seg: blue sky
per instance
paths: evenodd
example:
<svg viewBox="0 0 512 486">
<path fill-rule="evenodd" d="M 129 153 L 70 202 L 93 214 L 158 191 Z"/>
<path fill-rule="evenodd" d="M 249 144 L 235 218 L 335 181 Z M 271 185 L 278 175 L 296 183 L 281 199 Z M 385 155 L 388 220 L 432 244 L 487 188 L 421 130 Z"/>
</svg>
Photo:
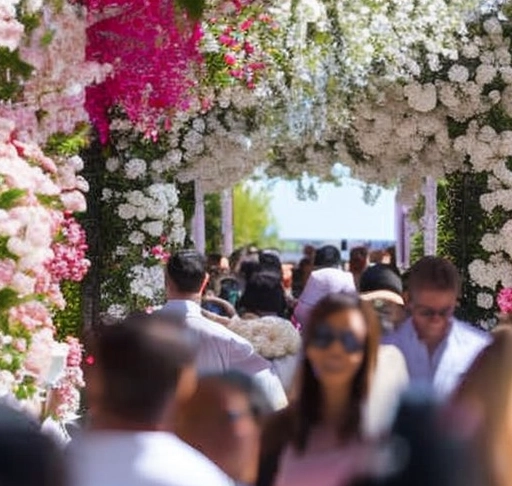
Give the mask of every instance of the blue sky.
<svg viewBox="0 0 512 486">
<path fill-rule="evenodd" d="M 368 205 L 363 200 L 362 185 L 353 179 L 343 178 L 343 184 L 340 188 L 332 184 L 316 184 L 318 199 L 314 201 L 310 200 L 302 201 L 297 198 L 297 182 L 279 181 L 274 184 L 270 190 L 272 197 L 272 209 L 278 225 L 279 236 L 283 239 L 339 240 L 344 239 L 367 240 L 393 240 L 395 236 L 395 191 L 383 190 L 375 205 Z"/>
</svg>

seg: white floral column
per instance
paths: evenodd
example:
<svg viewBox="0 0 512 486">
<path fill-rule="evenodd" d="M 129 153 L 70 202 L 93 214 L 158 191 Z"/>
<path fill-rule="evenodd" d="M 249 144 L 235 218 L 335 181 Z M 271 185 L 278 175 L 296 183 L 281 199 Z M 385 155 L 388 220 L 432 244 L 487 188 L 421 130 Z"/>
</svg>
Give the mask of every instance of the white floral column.
<svg viewBox="0 0 512 486">
<path fill-rule="evenodd" d="M 424 254 L 427 256 L 435 255 L 437 251 L 437 182 L 433 177 L 427 176 L 424 185 L 425 209 L 424 215 L 422 220 L 422 224 L 424 237 Z"/>
</svg>

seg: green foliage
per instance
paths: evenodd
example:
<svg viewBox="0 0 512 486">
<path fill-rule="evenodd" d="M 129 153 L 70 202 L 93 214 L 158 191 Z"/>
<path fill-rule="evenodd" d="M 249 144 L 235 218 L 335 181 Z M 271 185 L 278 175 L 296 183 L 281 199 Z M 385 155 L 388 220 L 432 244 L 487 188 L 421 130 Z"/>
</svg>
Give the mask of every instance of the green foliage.
<svg viewBox="0 0 512 486">
<path fill-rule="evenodd" d="M 29 78 L 33 70 L 32 66 L 22 61 L 19 54 L 19 50 L 11 51 L 4 47 L 0 47 L 0 100 L 8 101 L 9 100 L 14 101 L 18 99 L 23 90 L 23 81 Z"/>
<path fill-rule="evenodd" d="M 14 188 L 3 192 L 0 195 L 0 209 L 7 210 L 11 209 L 17 204 L 18 200 L 26 194 L 26 190 Z"/>
<path fill-rule="evenodd" d="M 19 302 L 19 298 L 17 292 L 10 288 L 5 288 L 0 291 L 0 312 L 4 312 L 8 309 L 18 304 Z"/>
<path fill-rule="evenodd" d="M 191 19 L 198 20 L 202 17 L 206 4 L 205 0 L 177 0 L 177 5 L 187 11 L 188 14 Z"/>
<path fill-rule="evenodd" d="M 271 199 L 270 194 L 261 189 L 257 190 L 245 184 L 239 184 L 234 189 L 234 240 L 235 247 L 241 247 L 248 244 L 255 244 L 261 247 L 266 247 L 276 246 L 279 240 L 276 227 L 276 223 L 270 209 Z"/>
<path fill-rule="evenodd" d="M 45 148 L 45 152 L 50 155 L 70 157 L 78 154 L 88 146 L 89 142 L 89 135 L 90 127 L 86 124 L 79 124 L 73 134 L 57 133 L 51 135 L 48 140 Z"/>
<path fill-rule="evenodd" d="M 53 322 L 57 330 L 57 339 L 62 340 L 69 336 L 80 337 L 82 326 L 82 293 L 81 284 L 78 282 L 66 281 L 61 283 L 61 288 L 66 304 L 65 308 L 55 313 Z"/>
<path fill-rule="evenodd" d="M 410 256 L 411 264 L 413 264 L 424 256 L 424 237 L 423 233 L 420 229 L 412 236 L 411 247 L 411 254 Z M 411 210 L 410 217 L 411 222 L 415 224 L 418 228 L 421 228 L 421 220 L 423 216 L 425 209 L 425 199 L 423 195 L 419 197 L 419 198 L 417 203 L 413 209 Z"/>
<path fill-rule="evenodd" d="M 501 209 L 497 209 L 491 214 L 485 213 L 480 204 L 480 196 L 488 191 L 487 180 L 489 176 L 485 173 L 458 172 L 448 176 L 438 187 L 438 254 L 448 258 L 457 266 L 463 279 L 463 284 L 459 317 L 473 323 L 495 318 L 495 311 L 482 309 L 476 305 L 478 293 L 482 290 L 471 282 L 468 273 L 468 266 L 474 260 L 479 258 L 487 260 L 490 255 L 481 247 L 480 242 L 485 233 L 493 233 L 498 232 L 506 221 L 510 219 L 510 214 Z"/>
</svg>

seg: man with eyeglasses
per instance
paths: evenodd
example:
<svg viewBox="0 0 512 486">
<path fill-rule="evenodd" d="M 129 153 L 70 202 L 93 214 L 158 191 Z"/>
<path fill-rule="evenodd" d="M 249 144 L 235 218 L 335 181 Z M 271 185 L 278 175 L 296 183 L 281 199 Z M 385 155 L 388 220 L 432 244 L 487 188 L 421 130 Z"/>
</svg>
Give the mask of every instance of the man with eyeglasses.
<svg viewBox="0 0 512 486">
<path fill-rule="evenodd" d="M 430 256 L 420 260 L 411 268 L 407 284 L 406 303 L 410 316 L 398 330 L 384 337 L 383 342 L 397 346 L 405 357 L 411 381 L 429 383 L 441 397 L 445 397 L 452 392 L 475 358 L 490 341 L 490 337 L 485 333 L 466 323 L 457 320 L 454 315 L 460 290 L 460 278 L 456 267 L 444 258 Z"/>
</svg>

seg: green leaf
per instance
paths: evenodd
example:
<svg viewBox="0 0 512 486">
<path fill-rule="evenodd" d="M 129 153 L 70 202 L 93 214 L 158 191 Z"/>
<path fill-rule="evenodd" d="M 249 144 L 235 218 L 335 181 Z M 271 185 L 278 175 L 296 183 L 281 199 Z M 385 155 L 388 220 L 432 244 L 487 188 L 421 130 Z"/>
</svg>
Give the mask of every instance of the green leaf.
<svg viewBox="0 0 512 486">
<path fill-rule="evenodd" d="M 206 4 L 205 0 L 177 0 L 178 6 L 182 8 L 187 12 L 191 19 L 195 20 L 199 20 L 202 16 L 205 8 L 205 4 Z"/>
<path fill-rule="evenodd" d="M 3 288 L 5 289 L 0 290 L 0 312 L 8 309 L 18 304 L 19 300 L 18 294 L 13 289 L 7 288 Z"/>
<path fill-rule="evenodd" d="M 25 195 L 26 191 L 22 189 L 10 189 L 0 194 L 0 209 L 8 210 L 15 206 L 19 199 Z"/>
<path fill-rule="evenodd" d="M 17 260 L 17 256 L 12 254 L 8 249 L 7 245 L 9 240 L 10 239 L 6 236 L 1 236 L 0 239 L 0 259 L 11 259 L 16 261 Z"/>
</svg>

